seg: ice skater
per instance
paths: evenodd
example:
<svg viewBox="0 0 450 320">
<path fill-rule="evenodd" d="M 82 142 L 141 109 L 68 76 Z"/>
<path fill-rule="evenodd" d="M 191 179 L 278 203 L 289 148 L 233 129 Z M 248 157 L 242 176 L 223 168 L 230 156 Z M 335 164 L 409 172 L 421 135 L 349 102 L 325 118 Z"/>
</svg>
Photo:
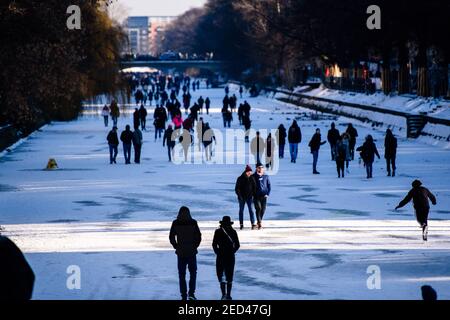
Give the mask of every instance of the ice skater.
<svg viewBox="0 0 450 320">
<path fill-rule="evenodd" d="M 396 210 L 404 206 L 412 200 L 414 206 L 416 219 L 422 229 L 422 236 L 424 241 L 427 241 L 428 229 L 428 218 L 430 206 L 428 200 L 429 198 L 433 205 L 436 205 L 436 199 L 434 195 L 426 188 L 422 186 L 422 182 L 418 180 L 414 180 L 412 183 L 412 189 L 408 193 L 405 198 L 401 201 L 395 209 Z"/>
</svg>

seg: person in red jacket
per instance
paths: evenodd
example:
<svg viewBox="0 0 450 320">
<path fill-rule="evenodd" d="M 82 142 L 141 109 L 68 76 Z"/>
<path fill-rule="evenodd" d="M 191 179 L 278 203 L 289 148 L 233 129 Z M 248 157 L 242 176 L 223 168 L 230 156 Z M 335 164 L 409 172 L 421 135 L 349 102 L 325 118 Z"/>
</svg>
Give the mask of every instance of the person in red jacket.
<svg viewBox="0 0 450 320">
<path fill-rule="evenodd" d="M 408 193 L 404 199 L 399 203 L 395 210 L 404 206 L 412 200 L 414 206 L 416 218 L 418 222 L 422 229 L 423 240 L 427 242 L 428 226 L 428 218 L 430 206 L 429 205 L 428 199 L 433 203 L 431 204 L 436 205 L 436 198 L 427 188 L 423 187 L 421 181 L 415 179 L 412 183 L 412 189 Z"/>
</svg>

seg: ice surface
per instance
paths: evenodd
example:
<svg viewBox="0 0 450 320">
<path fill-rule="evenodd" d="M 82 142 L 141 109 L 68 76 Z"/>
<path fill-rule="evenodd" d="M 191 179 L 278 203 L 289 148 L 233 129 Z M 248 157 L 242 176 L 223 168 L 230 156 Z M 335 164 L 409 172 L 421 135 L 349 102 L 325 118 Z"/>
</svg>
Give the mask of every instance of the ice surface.
<svg viewBox="0 0 450 320">
<path fill-rule="evenodd" d="M 245 95 L 245 99 L 252 105 L 252 128 L 257 129 L 276 129 L 281 122 L 288 128 L 293 119 L 298 118 L 303 135 L 297 164 L 290 163 L 287 145 L 277 174 L 271 176 L 272 189 L 263 230 L 251 232 L 246 211 L 246 229 L 238 232 L 243 246 L 238 253 L 233 298 L 238 299 L 420 299 L 420 287 L 425 284 L 433 285 L 441 299 L 450 299 L 450 176 L 449 149 L 398 136 L 397 178 L 386 177 L 383 144 L 384 133 L 351 119 L 322 116 L 313 121 L 314 112 L 265 97 L 251 98 Z M 220 299 L 220 291 L 215 274 L 215 259 L 211 246 L 211 239 L 218 220 L 226 214 L 237 220 L 238 208 L 234 191 L 235 178 L 245 169 L 243 164 L 195 164 L 177 165 L 168 162 L 167 153 L 160 140 L 155 143 L 153 127 L 145 133 L 141 165 L 124 165 L 121 146 L 117 165 L 110 165 L 106 137 L 109 128 L 104 128 L 102 118 L 94 111 L 72 122 L 55 122 L 45 127 L 0 157 L 0 224 L 24 252 L 36 274 L 35 299 L 179 299 L 175 254 L 168 243 L 168 229 L 180 206 L 187 205 L 199 223 L 204 237 L 198 258 L 199 266 L 197 295 L 199 299 Z M 374 163 L 374 180 L 365 180 L 365 170 L 356 158 L 350 165 L 350 173 L 338 180 L 334 162 L 330 161 L 330 149 L 327 143 L 321 148 L 318 167 L 320 175 L 312 175 L 312 158 L 307 145 L 316 128 L 321 128 L 323 141 L 333 118 L 341 132 L 352 121 L 359 132 L 357 146 L 361 144 L 365 135 L 373 134 L 382 158 Z M 438 205 L 431 207 L 429 241 L 423 243 L 411 204 L 397 211 L 392 210 L 406 193 L 416 177 L 437 195 Z M 223 131 L 220 110 L 224 89 L 202 90 L 193 92 L 193 98 L 210 96 L 212 103 L 211 115 L 202 115 L 216 130 Z M 371 265 L 379 265 L 382 273 L 382 290 L 367 290 L 367 267 Z M 80 265 L 82 274 L 82 290 L 67 290 L 68 265 Z M 119 131 L 133 122 L 129 112 L 119 119 Z M 53 171 L 43 170 L 49 158 L 55 158 L 60 169 Z M 240 128 L 236 113 L 231 128 Z"/>
</svg>

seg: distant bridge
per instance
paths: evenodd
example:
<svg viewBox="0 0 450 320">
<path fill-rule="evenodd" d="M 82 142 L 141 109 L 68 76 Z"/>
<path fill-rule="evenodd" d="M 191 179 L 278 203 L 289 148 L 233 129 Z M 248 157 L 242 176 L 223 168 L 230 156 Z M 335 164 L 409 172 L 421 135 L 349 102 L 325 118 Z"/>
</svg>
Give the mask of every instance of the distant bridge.
<svg viewBox="0 0 450 320">
<path fill-rule="evenodd" d="M 171 70 L 174 70 L 181 73 L 185 72 L 190 69 L 195 69 L 204 74 L 212 73 L 222 71 L 226 63 L 225 61 L 215 60 L 147 60 L 139 61 L 133 60 L 135 61 L 121 61 L 121 68 L 140 67 L 149 67 L 157 69 L 163 72 L 167 72 Z"/>
</svg>

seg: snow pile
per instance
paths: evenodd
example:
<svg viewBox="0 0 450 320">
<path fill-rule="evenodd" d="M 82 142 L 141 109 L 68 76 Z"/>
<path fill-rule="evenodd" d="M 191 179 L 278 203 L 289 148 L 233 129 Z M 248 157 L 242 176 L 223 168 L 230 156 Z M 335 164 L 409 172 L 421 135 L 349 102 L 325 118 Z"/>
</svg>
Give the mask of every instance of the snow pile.
<svg viewBox="0 0 450 320">
<path fill-rule="evenodd" d="M 450 119 L 450 102 L 442 99 L 420 97 L 408 94 L 387 96 L 380 92 L 374 94 L 368 95 L 361 93 L 356 93 L 330 89 L 320 86 L 319 88 L 303 93 L 306 95 L 316 97 L 331 99 L 339 101 L 371 106 L 415 114 L 425 114 L 433 117 L 445 119 Z"/>
<path fill-rule="evenodd" d="M 423 129 L 420 137 L 419 138 L 421 141 L 435 145 L 444 147 L 446 149 L 450 149 L 450 127 L 445 125 L 427 123 Z"/>
</svg>

